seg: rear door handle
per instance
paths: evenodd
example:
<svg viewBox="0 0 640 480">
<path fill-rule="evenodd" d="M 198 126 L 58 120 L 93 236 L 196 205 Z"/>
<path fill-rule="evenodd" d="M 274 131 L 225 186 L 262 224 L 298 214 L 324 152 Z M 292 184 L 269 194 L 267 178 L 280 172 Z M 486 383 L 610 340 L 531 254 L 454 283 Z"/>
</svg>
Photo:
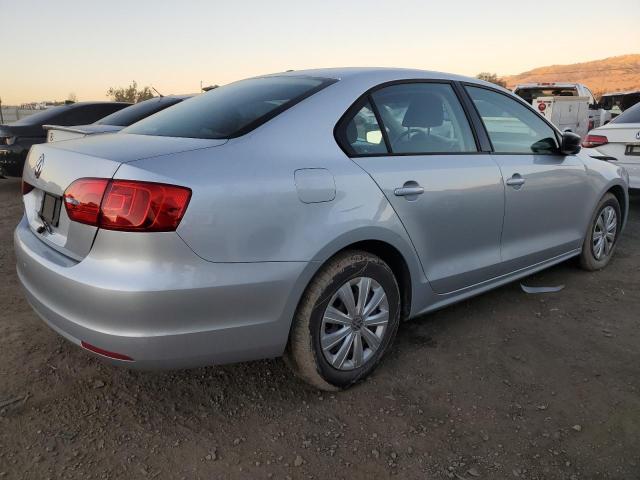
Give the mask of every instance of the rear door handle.
<svg viewBox="0 0 640 480">
<path fill-rule="evenodd" d="M 525 180 L 520 174 L 516 173 L 510 178 L 506 181 L 506 185 L 513 187 L 517 189 L 521 187 L 521 186 L 525 184 Z"/>
<path fill-rule="evenodd" d="M 393 193 L 397 196 L 406 196 L 419 195 L 424 193 L 424 188 L 420 186 L 413 186 L 409 187 L 404 187 L 396 188 Z"/>
</svg>

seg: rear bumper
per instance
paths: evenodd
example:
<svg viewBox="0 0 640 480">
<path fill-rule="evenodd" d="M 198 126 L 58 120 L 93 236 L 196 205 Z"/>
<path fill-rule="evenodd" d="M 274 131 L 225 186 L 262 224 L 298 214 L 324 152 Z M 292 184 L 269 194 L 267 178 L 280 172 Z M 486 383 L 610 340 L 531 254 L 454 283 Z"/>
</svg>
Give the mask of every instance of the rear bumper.
<svg viewBox="0 0 640 480">
<path fill-rule="evenodd" d="M 141 368 L 182 368 L 274 357 L 282 354 L 286 345 L 291 320 L 297 301 L 299 278 L 307 266 L 307 262 L 214 263 L 205 261 L 196 256 L 175 233 L 150 234 L 153 238 L 137 233 L 126 235 L 132 242 L 123 249 L 120 241 L 119 249 L 128 253 L 113 257 L 114 232 L 100 231 L 90 254 L 80 262 L 70 260 L 43 243 L 22 219 L 14 234 L 18 275 L 29 302 L 40 317 L 54 330 L 78 346 L 83 341 L 102 349 L 131 357 L 133 362 L 109 359 L 113 362 Z"/>
</svg>

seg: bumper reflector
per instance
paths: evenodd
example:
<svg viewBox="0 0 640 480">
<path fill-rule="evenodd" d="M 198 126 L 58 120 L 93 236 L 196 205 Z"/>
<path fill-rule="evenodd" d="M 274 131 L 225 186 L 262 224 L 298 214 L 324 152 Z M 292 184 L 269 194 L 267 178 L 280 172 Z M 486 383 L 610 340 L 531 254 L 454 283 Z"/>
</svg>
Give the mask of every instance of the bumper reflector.
<svg viewBox="0 0 640 480">
<path fill-rule="evenodd" d="M 119 360 L 128 361 L 134 361 L 132 358 L 126 355 L 114 352 L 111 352 L 92 345 L 84 341 L 81 341 L 81 346 L 85 349 L 93 352 L 103 356 Z"/>
</svg>

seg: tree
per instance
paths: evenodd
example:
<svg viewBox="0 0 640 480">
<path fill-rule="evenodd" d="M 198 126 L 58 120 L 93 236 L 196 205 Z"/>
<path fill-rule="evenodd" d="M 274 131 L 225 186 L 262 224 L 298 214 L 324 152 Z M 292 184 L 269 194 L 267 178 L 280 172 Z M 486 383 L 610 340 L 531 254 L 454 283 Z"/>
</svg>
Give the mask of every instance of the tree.
<svg viewBox="0 0 640 480">
<path fill-rule="evenodd" d="M 506 87 L 506 82 L 501 78 L 496 75 L 498 74 L 486 72 L 481 72 L 475 77 L 478 79 L 493 83 L 502 87 Z"/>
<path fill-rule="evenodd" d="M 127 88 L 121 87 L 116 88 L 112 87 L 107 91 L 107 96 L 112 98 L 114 101 L 134 103 L 137 103 L 154 97 L 153 93 L 150 87 L 146 86 L 139 89 L 136 81 L 134 80 Z"/>
</svg>

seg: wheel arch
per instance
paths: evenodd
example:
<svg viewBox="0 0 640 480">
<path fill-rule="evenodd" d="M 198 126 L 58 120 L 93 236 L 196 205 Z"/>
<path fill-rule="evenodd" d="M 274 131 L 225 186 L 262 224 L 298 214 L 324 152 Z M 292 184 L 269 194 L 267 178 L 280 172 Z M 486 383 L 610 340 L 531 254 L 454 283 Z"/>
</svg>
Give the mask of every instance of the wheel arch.
<svg viewBox="0 0 640 480">
<path fill-rule="evenodd" d="M 292 319 L 312 279 L 326 262 L 342 252 L 349 250 L 362 250 L 378 256 L 389 265 L 397 279 L 401 292 L 402 304 L 401 319 L 406 319 L 420 307 L 416 303 L 418 296 L 416 292 L 416 286 L 423 285 L 428 288 L 428 284 L 414 249 L 411 244 L 396 233 L 383 228 L 373 227 L 364 227 L 354 231 L 348 232 L 332 241 L 316 254 L 300 276 L 299 281 L 299 287 L 293 292 L 291 316 Z"/>
<path fill-rule="evenodd" d="M 626 222 L 629 207 L 628 202 L 628 195 L 626 191 L 620 184 L 611 185 L 605 193 L 610 193 L 614 195 L 618 201 L 620 205 L 623 221 L 623 227 Z"/>
</svg>

